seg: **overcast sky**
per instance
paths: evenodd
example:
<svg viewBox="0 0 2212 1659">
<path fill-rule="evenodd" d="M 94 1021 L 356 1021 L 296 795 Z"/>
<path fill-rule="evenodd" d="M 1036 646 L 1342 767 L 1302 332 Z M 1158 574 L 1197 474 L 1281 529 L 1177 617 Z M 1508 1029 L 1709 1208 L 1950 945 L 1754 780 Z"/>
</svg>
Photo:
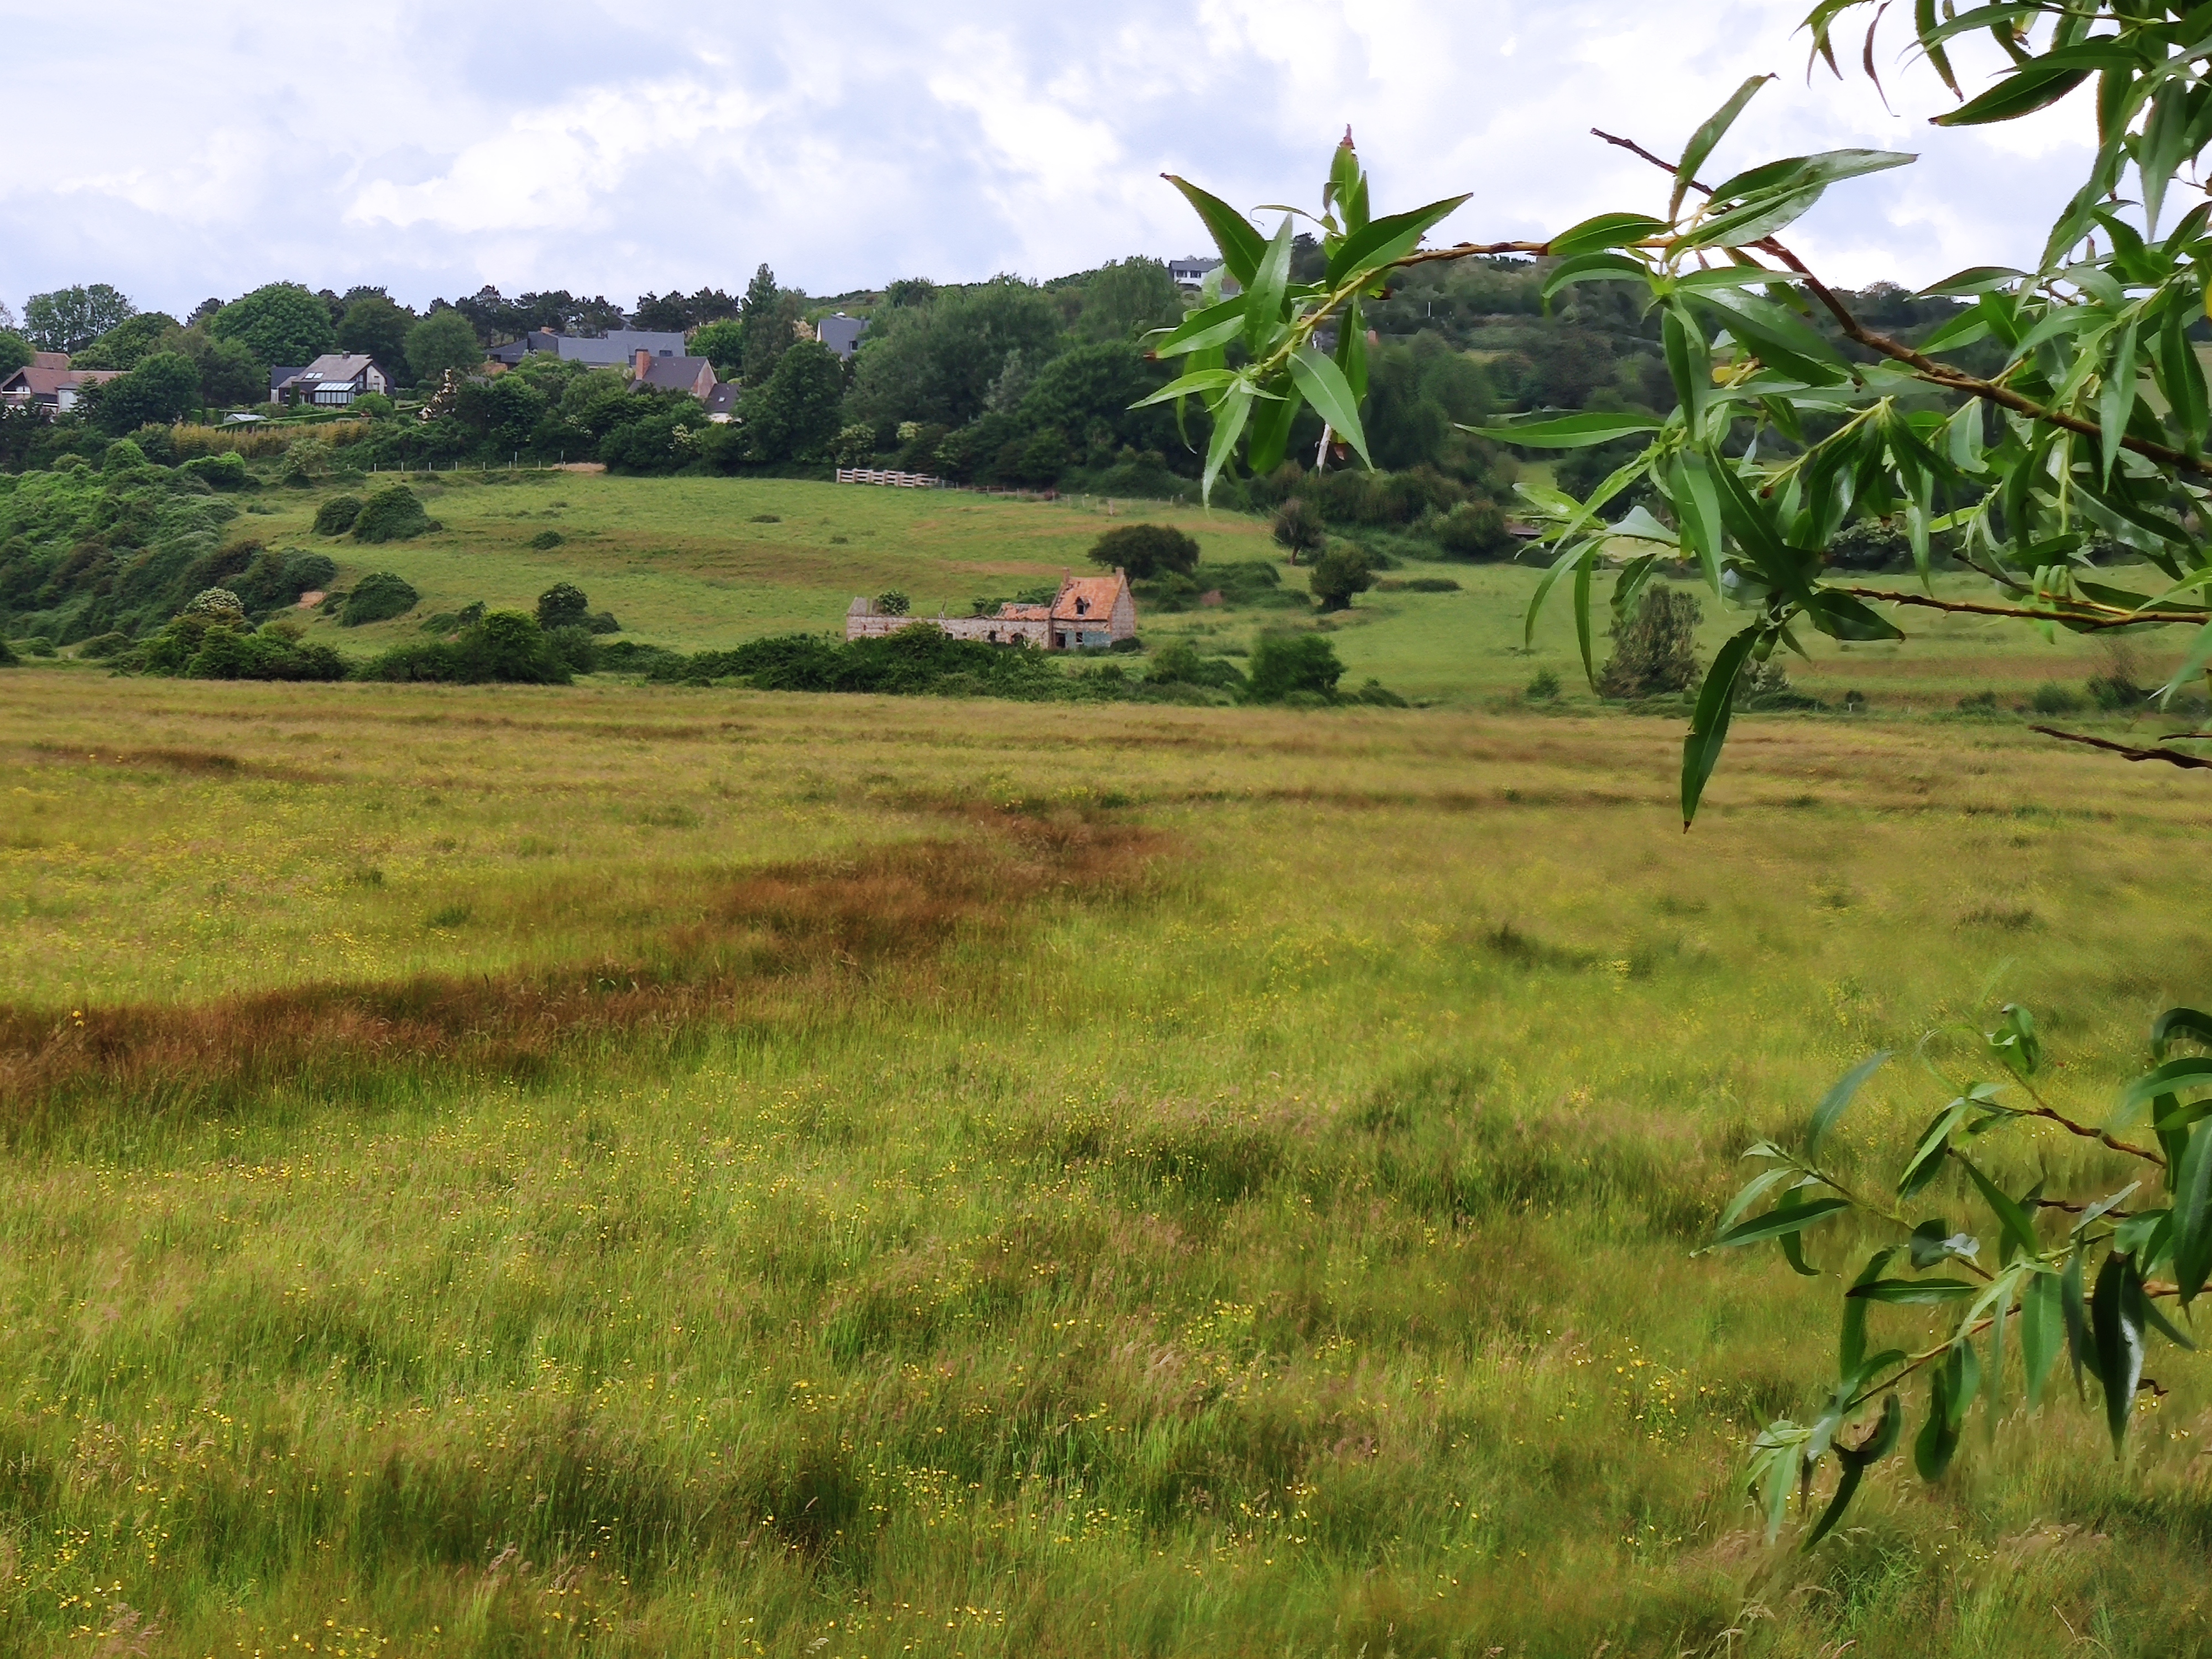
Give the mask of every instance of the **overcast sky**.
<svg viewBox="0 0 2212 1659">
<path fill-rule="evenodd" d="M 1668 154 L 1743 76 L 1779 71 L 1715 162 L 1719 170 L 1846 143 L 1920 151 L 1920 164 L 1835 190 L 1793 240 L 1838 280 L 1929 282 L 1964 264 L 2028 258 L 2081 167 L 2087 112 L 2071 102 L 2031 130 L 1945 133 L 1924 120 L 1947 101 L 1923 71 L 1892 76 L 1893 114 L 1863 78 L 1805 80 L 1802 0 L 1127 0 L 1109 8 L 1007 0 L 679 6 L 653 0 L 382 0 L 382 3 L 0 0 L 10 73 L 0 214 L 0 300 L 79 282 L 111 281 L 145 307 L 175 312 L 277 278 L 338 289 L 378 283 L 413 305 L 480 288 L 566 288 L 629 304 L 641 290 L 738 289 L 757 264 L 823 295 L 914 275 L 957 282 L 1006 271 L 1046 278 L 1133 253 L 1177 256 L 1206 244 L 1161 172 L 1182 172 L 1237 204 L 1314 203 L 1331 143 L 1351 124 L 1388 210 L 1471 190 L 1446 239 L 1534 239 L 1599 210 L 1664 205 L 1664 178 L 1587 136 L 1597 124 Z"/>
</svg>

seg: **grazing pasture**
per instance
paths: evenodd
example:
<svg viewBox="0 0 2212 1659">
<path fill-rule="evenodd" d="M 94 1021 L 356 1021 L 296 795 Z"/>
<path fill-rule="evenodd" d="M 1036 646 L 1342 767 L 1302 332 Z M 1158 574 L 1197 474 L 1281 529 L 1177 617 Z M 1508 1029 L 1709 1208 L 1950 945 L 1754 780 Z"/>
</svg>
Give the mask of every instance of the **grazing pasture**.
<svg viewBox="0 0 2212 1659">
<path fill-rule="evenodd" d="M 1761 1257 L 1695 1255 L 1753 1137 L 1787 1134 L 1852 1060 L 2020 999 L 2045 1012 L 2061 1094 L 2093 1118 L 2138 1060 L 2149 1014 L 2207 994 L 2212 943 L 2150 883 L 2202 842 L 2210 799 L 2192 778 L 2051 749 L 2008 721 L 1744 718 L 1692 836 L 1674 807 L 1675 722 L 1458 710 L 1266 711 L 789 696 L 703 689 L 219 685 L 9 670 L 0 732 L 0 1647 L 23 1653 L 732 1656 L 1882 1654 L 2203 1651 L 2208 1392 L 2195 1370 L 2161 1375 L 2125 1467 L 2101 1455 L 2102 1424 L 2062 1396 L 2043 1435 L 1969 1447 L 1942 1489 L 1883 1464 L 1845 1535 L 1810 1559 L 1759 1541 L 1738 1480 L 1747 1436 L 1822 1376 L 1833 1291 Z M 610 552 L 605 574 L 497 550 L 444 599 L 512 599 L 561 574 L 630 620 L 683 605 Z M 1845 1122 L 1840 1157 L 1885 1169 L 1942 1085 L 1893 1065 Z M 1394 595 L 1340 640 L 1408 679 L 1427 616 L 1491 610 L 1480 593 Z M 949 543 L 853 553 L 811 593 L 952 561 Z M 1083 541 L 1073 508 L 976 504 Z M 2073 1140 L 2024 1143 L 2062 1174 L 2087 1157 Z M 884 516 L 946 507 L 884 493 L 864 506 Z M 1008 541 L 1010 567 L 1066 556 Z"/>
<path fill-rule="evenodd" d="M 705 478 L 641 479 L 559 473 L 410 475 L 441 528 L 415 540 L 366 546 L 314 535 L 312 520 L 327 490 L 264 489 L 229 535 L 331 553 L 347 586 L 372 571 L 393 570 L 422 595 L 416 610 L 398 619 L 352 629 L 315 617 L 309 637 L 357 655 L 420 636 L 422 619 L 474 602 L 526 610 L 555 582 L 573 581 L 623 623 L 625 636 L 684 651 L 725 649 L 761 635 L 838 630 L 851 598 L 899 589 L 920 615 L 968 615 L 972 599 L 1004 598 L 1090 568 L 1085 553 L 1104 530 L 1145 519 L 1173 524 L 1197 537 L 1207 563 L 1280 558 L 1265 519 L 1171 504 L 1078 498 L 1053 501 L 783 481 Z M 1382 574 L 1392 583 L 1448 578 L 1461 592 L 1373 591 L 1327 620 L 1274 608 L 1146 611 L 1139 623 L 1148 645 L 1188 636 L 1205 651 L 1246 652 L 1261 628 L 1322 625 L 1329 631 L 1353 686 L 1370 677 L 1413 700 L 1475 708 L 1512 699 L 1546 666 L 1566 682 L 1565 705 L 1588 707 L 1571 614 L 1560 601 L 1541 617 L 1533 650 L 1523 647 L 1522 619 L 1539 572 L 1525 565 L 1408 562 Z M 1911 643 L 1844 646 L 1813 635 L 1810 664 L 1791 660 L 1802 687 L 1833 704 L 1858 690 L 1877 710 L 1952 710 L 1961 697 L 1990 691 L 2009 706 L 2052 681 L 2079 695 L 2085 679 L 2110 667 L 2098 647 L 2066 635 L 2044 642 L 1990 618 L 1905 611 Z M 1733 624 L 1707 594 L 1701 642 L 1708 657 Z M 1953 597 L 1988 597 L 1981 577 L 1942 576 L 1937 591 Z M 2172 651 L 2156 640 L 2137 650 L 2144 675 L 2171 665 Z M 1285 588 L 1303 593 L 1307 571 L 1285 566 Z M 1882 575 L 1871 586 L 1909 587 L 1908 580 Z"/>
</svg>

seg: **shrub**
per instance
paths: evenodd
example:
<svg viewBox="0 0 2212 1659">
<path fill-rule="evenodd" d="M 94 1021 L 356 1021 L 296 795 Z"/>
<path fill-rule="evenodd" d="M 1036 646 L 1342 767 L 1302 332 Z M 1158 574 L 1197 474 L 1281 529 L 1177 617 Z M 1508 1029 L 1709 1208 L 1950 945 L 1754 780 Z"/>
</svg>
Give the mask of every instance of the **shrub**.
<svg viewBox="0 0 2212 1659">
<path fill-rule="evenodd" d="M 1820 699 L 1794 690 L 1784 665 L 1778 654 L 1764 662 L 1748 662 L 1740 674 L 1731 696 L 1737 708 L 1758 712 L 1820 708 Z"/>
<path fill-rule="evenodd" d="M 19 665 L 21 661 L 4 638 L 0 640 L 0 667 Z"/>
<path fill-rule="evenodd" d="M 2100 641 L 2104 659 L 2103 671 L 2087 680 L 2085 691 L 2094 706 L 2106 712 L 2124 712 L 2137 707 L 2148 698 L 2141 684 L 2142 670 L 2130 642 L 2119 635 L 2108 634 Z"/>
<path fill-rule="evenodd" d="M 1118 527 L 1102 535 L 1089 550 L 1088 558 L 1105 568 L 1122 568 L 1132 580 L 1150 579 L 1170 571 L 1188 575 L 1197 567 L 1201 551 L 1195 538 L 1170 526 L 1137 524 Z"/>
<path fill-rule="evenodd" d="M 569 684 L 573 673 L 532 614 L 504 611 L 484 614 L 452 642 L 426 642 L 397 647 L 372 660 L 361 672 L 363 678 L 397 682 Z"/>
<path fill-rule="evenodd" d="M 409 538 L 428 531 L 431 523 L 416 495 L 404 484 L 393 483 L 374 490 L 365 500 L 353 524 L 352 534 L 362 543 L 380 543 Z"/>
<path fill-rule="evenodd" d="M 1862 520 L 1843 528 L 1832 538 L 1827 550 L 1827 562 L 1834 568 L 1853 570 L 1903 569 L 1911 566 L 1911 544 L 1905 535 L 1880 520 Z"/>
<path fill-rule="evenodd" d="M 1297 693 L 1331 700 L 1344 670 L 1329 641 L 1316 634 L 1262 635 L 1252 649 L 1248 700 L 1255 702 L 1280 702 Z"/>
<path fill-rule="evenodd" d="M 338 611 L 338 621 L 342 626 L 354 627 L 399 617 L 416 604 L 420 594 L 403 579 L 393 573 L 383 572 L 364 576 L 346 597 Z"/>
<path fill-rule="evenodd" d="M 1356 693 L 1352 694 L 1351 701 L 1368 706 L 1395 708 L 1406 708 L 1409 706 L 1403 697 L 1384 687 L 1379 680 L 1370 678 L 1365 681 Z"/>
<path fill-rule="evenodd" d="M 285 681 L 335 681 L 346 678 L 346 663 L 335 650 L 323 645 L 304 645 L 280 632 L 267 631 L 248 633 L 228 626 L 207 629 L 199 647 L 183 668 L 185 678 Z"/>
<path fill-rule="evenodd" d="M 766 525 L 781 523 L 779 514 L 763 513 L 753 515 L 748 522 Z"/>
<path fill-rule="evenodd" d="M 15 641 L 21 654 L 48 659 L 56 656 L 56 649 L 51 640 L 44 635 L 34 635 Z"/>
<path fill-rule="evenodd" d="M 1176 640 L 1153 653 L 1146 665 L 1146 683 L 1156 684 L 1182 684 L 1216 689 L 1239 689 L 1245 684 L 1245 677 L 1234 665 L 1221 659 L 1202 658 L 1194 644 L 1187 640 Z"/>
<path fill-rule="evenodd" d="M 603 611 L 591 614 L 584 622 L 585 628 L 592 635 L 606 635 L 623 632 L 622 626 L 611 612 Z"/>
<path fill-rule="evenodd" d="M 526 545 L 536 550 L 548 550 L 562 545 L 566 538 L 557 531 L 548 529 L 539 532 L 529 539 Z"/>
<path fill-rule="evenodd" d="M 1291 563 L 1297 563 L 1302 555 L 1309 557 L 1319 555 L 1326 542 L 1325 528 L 1319 514 L 1303 498 L 1294 497 L 1284 502 L 1274 515 L 1273 528 L 1273 539 L 1289 551 Z"/>
<path fill-rule="evenodd" d="M 101 471 L 109 474 L 118 474 L 145 468 L 149 465 L 148 457 L 140 445 L 131 438 L 120 438 L 109 445 L 102 459 Z"/>
<path fill-rule="evenodd" d="M 1324 554 L 1313 568 L 1309 588 L 1324 612 L 1347 610 L 1354 595 L 1371 588 L 1375 582 L 1367 556 L 1361 549 L 1342 543 Z"/>
<path fill-rule="evenodd" d="M 574 623 L 546 629 L 546 636 L 553 649 L 575 673 L 590 673 L 595 672 L 599 665 L 599 651 L 596 641 L 588 629 Z"/>
<path fill-rule="evenodd" d="M 1443 550 L 1455 556 L 1473 560 L 1497 558 L 1516 550 L 1518 541 L 1507 529 L 1504 514 L 1495 503 L 1484 498 L 1460 502 L 1434 521 L 1433 536 Z"/>
<path fill-rule="evenodd" d="M 106 659 L 129 650 L 132 645 L 129 636 L 118 631 L 109 631 L 83 641 L 77 649 L 80 659 L 94 660 Z"/>
<path fill-rule="evenodd" d="M 581 628 L 589 615 L 587 597 L 580 589 L 568 582 L 560 582 L 539 595 L 536 605 L 536 617 L 538 625 L 549 633 L 557 629 L 572 626 Z"/>
<path fill-rule="evenodd" d="M 250 476 L 244 457 L 234 451 L 222 453 L 203 455 L 184 462 L 179 471 L 199 479 L 218 491 L 243 488 L 249 481 Z"/>
<path fill-rule="evenodd" d="M 902 617 L 909 614 L 910 601 L 907 593 L 898 590 L 890 590 L 878 595 L 873 602 L 877 614 L 887 616 Z"/>
<path fill-rule="evenodd" d="M 1699 672 L 1694 650 L 1694 634 L 1702 612 L 1695 596 L 1662 586 L 1645 589 L 1634 617 L 1626 625 L 1614 627 L 1615 650 L 1598 680 L 1599 693 L 1608 698 L 1637 699 L 1679 692 L 1694 684 Z"/>
<path fill-rule="evenodd" d="M 322 503 L 316 514 L 313 523 L 314 532 L 327 537 L 342 536 L 354 528 L 362 513 L 363 505 L 360 498 L 350 495 L 341 495 L 330 498 Z"/>
<path fill-rule="evenodd" d="M 395 412 L 396 405 L 389 397 L 380 393 L 368 392 L 355 398 L 349 407 L 351 413 L 356 416 L 373 419 L 391 415 Z"/>
<path fill-rule="evenodd" d="M 1549 668 L 1542 668 L 1534 675 L 1523 691 L 1524 699 L 1531 702 L 1549 702 L 1556 701 L 1561 694 L 1561 682 L 1557 673 Z"/>
<path fill-rule="evenodd" d="M 2081 705 L 2081 699 L 2066 686 L 2055 682 L 2045 682 L 2036 689 L 2029 700 L 2029 708 L 2033 713 L 2047 715 L 2063 715 L 2077 712 Z"/>
</svg>

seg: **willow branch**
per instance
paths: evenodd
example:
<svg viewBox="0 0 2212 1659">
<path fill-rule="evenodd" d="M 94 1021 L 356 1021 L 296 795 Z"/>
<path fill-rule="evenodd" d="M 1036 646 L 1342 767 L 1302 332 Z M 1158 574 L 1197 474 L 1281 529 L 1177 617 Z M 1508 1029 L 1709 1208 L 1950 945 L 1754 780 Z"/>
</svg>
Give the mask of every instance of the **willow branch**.
<svg viewBox="0 0 2212 1659">
<path fill-rule="evenodd" d="M 2131 762 L 2155 761 L 2185 769 L 2212 769 L 2212 759 L 2165 747 L 2140 748 L 2087 734 L 2072 732 L 2042 725 L 2033 725 L 2029 729 L 2045 735 L 2118 754 Z"/>
<path fill-rule="evenodd" d="M 1838 586 L 1836 590 L 1869 599 L 1951 612 L 1991 616 L 2010 619 L 2056 622 L 2094 631 L 2143 625 L 2163 621 L 2200 623 L 2212 619 L 2212 612 L 2186 613 L 2171 616 L 2131 612 L 2089 602 L 2080 611 L 2044 611 L 1977 602 L 1948 600 L 1914 592 L 1861 586 Z"/>
</svg>

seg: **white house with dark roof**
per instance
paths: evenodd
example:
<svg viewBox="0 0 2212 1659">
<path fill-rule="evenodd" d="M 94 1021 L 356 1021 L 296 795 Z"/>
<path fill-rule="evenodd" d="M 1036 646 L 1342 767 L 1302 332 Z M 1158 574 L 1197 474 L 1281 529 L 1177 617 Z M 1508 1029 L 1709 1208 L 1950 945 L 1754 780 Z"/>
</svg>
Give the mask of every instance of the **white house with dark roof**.
<svg viewBox="0 0 2212 1659">
<path fill-rule="evenodd" d="M 326 354 L 271 386 L 270 403 L 282 404 L 295 392 L 301 403 L 319 407 L 344 407 L 359 397 L 373 392 L 389 395 L 391 378 L 371 357 L 357 355 Z"/>
<path fill-rule="evenodd" d="M 11 407 L 31 407 L 49 416 L 75 410 L 83 388 L 118 378 L 122 371 L 72 368 L 68 353 L 36 352 L 33 362 L 0 380 L 0 403 Z"/>
</svg>

